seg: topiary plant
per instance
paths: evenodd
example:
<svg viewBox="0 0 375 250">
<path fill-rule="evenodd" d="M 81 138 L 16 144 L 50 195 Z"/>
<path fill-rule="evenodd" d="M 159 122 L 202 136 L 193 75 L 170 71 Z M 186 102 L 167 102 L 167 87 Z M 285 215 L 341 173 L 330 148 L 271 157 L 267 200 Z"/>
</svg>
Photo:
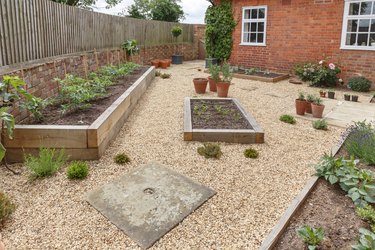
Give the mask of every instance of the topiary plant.
<svg viewBox="0 0 375 250">
<path fill-rule="evenodd" d="M 123 165 L 130 162 L 130 158 L 124 153 L 121 153 L 117 154 L 114 158 L 114 162 L 118 164 Z"/>
<path fill-rule="evenodd" d="M 282 115 L 279 118 L 280 121 L 291 124 L 295 124 L 296 122 L 295 118 L 293 116 L 286 114 Z"/>
<path fill-rule="evenodd" d="M 9 218 L 14 211 L 15 210 L 15 206 L 10 200 L 4 193 L 0 191 L 0 224 L 2 223 Z"/>
<path fill-rule="evenodd" d="M 172 35 L 175 39 L 176 43 L 175 50 L 175 54 L 177 55 L 179 53 L 177 47 L 177 41 L 178 37 L 182 34 L 182 28 L 179 26 L 173 26 L 171 30 Z"/>
<path fill-rule="evenodd" d="M 86 162 L 80 161 L 77 161 L 73 162 L 69 165 L 67 173 L 67 177 L 70 179 L 83 179 L 87 177 L 89 170 L 88 164 Z"/>
<path fill-rule="evenodd" d="M 259 154 L 260 153 L 256 152 L 258 151 L 252 148 L 247 148 L 244 152 L 245 157 L 247 158 L 251 158 L 253 159 L 258 158 Z"/>
<path fill-rule="evenodd" d="M 372 82 L 366 78 L 362 76 L 356 76 L 358 77 L 353 77 L 349 79 L 348 84 L 349 88 L 353 90 L 353 91 L 364 92 L 368 92 L 372 84 Z"/>
<path fill-rule="evenodd" d="M 198 153 L 206 158 L 214 158 L 218 159 L 221 157 L 222 153 L 221 148 L 220 150 L 220 145 L 212 143 L 205 143 L 203 146 L 198 148 L 197 151 Z"/>
</svg>

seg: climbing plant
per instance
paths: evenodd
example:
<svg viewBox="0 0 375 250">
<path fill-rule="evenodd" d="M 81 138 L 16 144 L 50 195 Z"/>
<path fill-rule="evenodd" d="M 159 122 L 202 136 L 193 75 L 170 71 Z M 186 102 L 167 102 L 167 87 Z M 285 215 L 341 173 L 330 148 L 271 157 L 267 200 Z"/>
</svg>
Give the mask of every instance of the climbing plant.
<svg viewBox="0 0 375 250">
<path fill-rule="evenodd" d="M 219 4 L 214 6 L 214 5 L 208 6 L 205 17 L 206 26 L 205 37 L 205 42 L 206 50 L 208 57 L 217 58 L 222 61 L 227 60 L 230 56 L 231 53 L 233 40 L 232 39 L 232 33 L 236 25 L 236 23 L 233 17 L 232 8 L 231 3 L 227 1 L 223 1 Z"/>
</svg>

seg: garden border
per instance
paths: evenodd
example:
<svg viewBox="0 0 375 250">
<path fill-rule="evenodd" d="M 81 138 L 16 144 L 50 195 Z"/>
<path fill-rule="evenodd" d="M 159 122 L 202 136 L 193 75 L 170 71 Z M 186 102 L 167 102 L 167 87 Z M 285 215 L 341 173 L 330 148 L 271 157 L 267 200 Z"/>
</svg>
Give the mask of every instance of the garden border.
<svg viewBox="0 0 375 250">
<path fill-rule="evenodd" d="M 312 176 L 302 190 L 292 201 L 281 217 L 277 223 L 273 228 L 266 238 L 262 243 L 260 250 L 267 250 L 271 249 L 275 246 L 289 224 L 292 218 L 301 207 L 315 187 L 318 182 L 319 178 L 318 176 Z M 344 144 L 347 138 L 347 135 L 340 143 L 332 148 L 331 153 L 335 157 Z"/>
<path fill-rule="evenodd" d="M 97 160 L 102 156 L 109 144 L 116 136 L 144 93 L 150 85 L 155 76 L 155 68 L 152 66 L 117 99 L 90 125 L 15 125 L 13 139 L 9 139 L 5 134 L 5 130 L 2 134 L 2 140 L 3 144 L 6 149 L 6 158 L 7 162 L 22 162 L 25 153 L 37 154 L 41 147 L 64 149 L 66 154 L 70 156 L 69 160 Z"/>
<path fill-rule="evenodd" d="M 289 74 L 276 73 L 282 75 L 277 77 L 272 78 L 268 77 L 264 77 L 255 75 L 250 75 L 235 73 L 233 73 L 233 77 L 242 79 L 246 79 L 258 81 L 269 82 L 275 83 L 289 78 L 290 77 Z"/>
</svg>

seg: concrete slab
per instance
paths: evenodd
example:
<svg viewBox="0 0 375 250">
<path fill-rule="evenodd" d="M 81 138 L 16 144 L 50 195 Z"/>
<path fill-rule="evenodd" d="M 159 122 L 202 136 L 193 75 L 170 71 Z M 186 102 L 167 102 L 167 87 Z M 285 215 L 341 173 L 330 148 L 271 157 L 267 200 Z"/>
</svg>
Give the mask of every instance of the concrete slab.
<svg viewBox="0 0 375 250">
<path fill-rule="evenodd" d="M 215 194 L 215 191 L 196 182 L 157 163 L 153 162 L 140 167 L 121 177 L 99 188 L 88 193 L 86 200 L 114 224 L 123 231 L 143 248 L 151 247 L 156 241 L 178 224 L 187 216 Z"/>
</svg>

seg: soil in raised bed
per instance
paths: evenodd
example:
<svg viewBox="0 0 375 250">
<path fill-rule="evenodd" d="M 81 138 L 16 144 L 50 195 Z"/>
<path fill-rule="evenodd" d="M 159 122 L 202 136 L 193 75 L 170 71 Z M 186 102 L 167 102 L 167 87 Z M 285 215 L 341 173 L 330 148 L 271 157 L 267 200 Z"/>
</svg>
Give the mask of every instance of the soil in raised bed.
<svg viewBox="0 0 375 250">
<path fill-rule="evenodd" d="M 252 127 L 233 101 L 229 100 L 197 100 L 191 99 L 191 105 L 192 127 L 194 129 L 252 129 Z"/>
<path fill-rule="evenodd" d="M 272 78 L 276 78 L 284 75 L 276 73 L 271 72 L 267 73 L 262 71 L 255 72 L 250 74 L 246 74 L 245 70 L 240 70 L 237 72 L 235 73 L 246 75 L 250 75 L 262 77 L 269 78 L 274 79 Z"/>
<path fill-rule="evenodd" d="M 61 110 L 60 105 L 50 105 L 42 112 L 44 117 L 43 121 L 39 122 L 28 122 L 28 124 L 68 125 L 90 125 L 119 97 L 136 81 L 150 68 L 148 67 L 139 67 L 130 74 L 117 80 L 115 84 L 110 86 L 107 90 L 107 96 L 90 102 L 91 106 L 88 109 L 80 110 L 62 115 L 60 111 Z"/>
</svg>

